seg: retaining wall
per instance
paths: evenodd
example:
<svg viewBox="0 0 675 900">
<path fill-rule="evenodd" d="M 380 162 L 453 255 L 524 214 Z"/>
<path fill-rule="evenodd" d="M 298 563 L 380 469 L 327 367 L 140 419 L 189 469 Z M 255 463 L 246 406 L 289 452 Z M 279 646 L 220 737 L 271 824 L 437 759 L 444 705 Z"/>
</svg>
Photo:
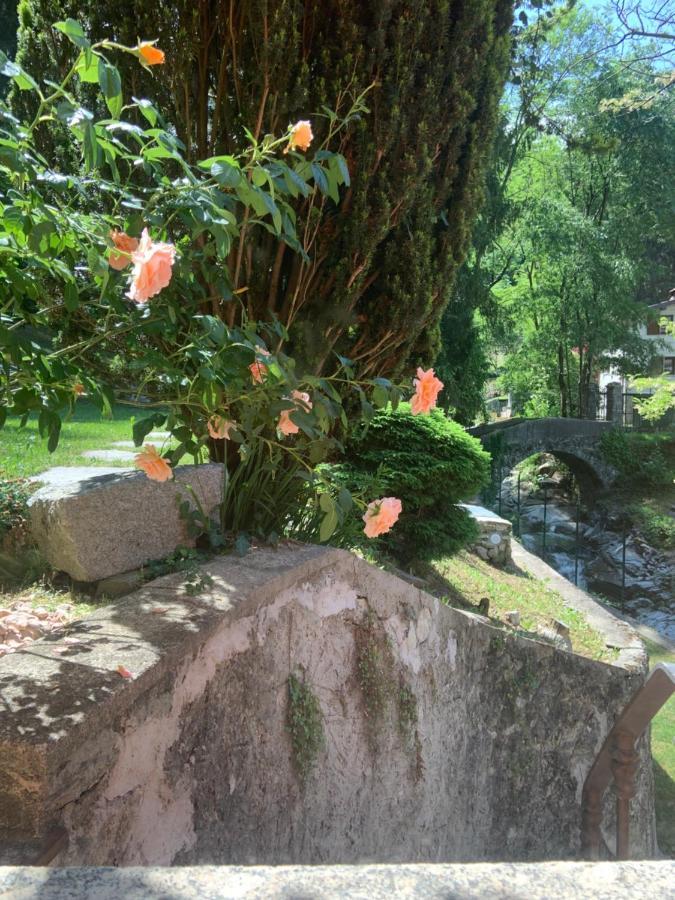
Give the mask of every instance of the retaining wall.
<svg viewBox="0 0 675 900">
<path fill-rule="evenodd" d="M 43 840 L 54 825 L 66 828 L 69 844 L 54 860 L 55 865 L 279 864 L 575 858 L 580 853 L 580 790 L 613 719 L 644 678 L 644 653 L 627 625 L 616 665 L 602 664 L 500 631 L 481 618 L 446 607 L 436 599 L 344 551 L 291 545 L 249 552 L 245 558 L 220 557 L 201 568 L 203 592 L 188 596 L 182 574 L 166 576 L 71 627 L 68 642 L 58 635 L 0 660 L 0 834 L 5 852 Z M 307 777 L 301 778 L 289 731 L 289 677 L 292 672 L 318 702 L 324 733 L 312 758 L 311 742 L 299 742 Z M 632 828 L 636 856 L 649 856 L 654 850 L 652 775 L 647 740 L 642 741 Z M 312 735 L 320 738 L 306 706 L 294 702 L 290 711 L 308 720 Z M 606 837 L 611 842 L 612 821 L 606 816 Z"/>
</svg>

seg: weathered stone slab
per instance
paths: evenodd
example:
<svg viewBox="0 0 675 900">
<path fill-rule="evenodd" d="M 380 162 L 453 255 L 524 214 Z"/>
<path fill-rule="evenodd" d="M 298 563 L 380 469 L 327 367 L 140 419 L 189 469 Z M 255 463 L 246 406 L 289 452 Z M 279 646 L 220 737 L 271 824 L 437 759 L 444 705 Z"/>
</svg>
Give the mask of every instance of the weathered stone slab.
<svg viewBox="0 0 675 900">
<path fill-rule="evenodd" d="M 243 558 L 220 556 L 199 567 L 209 586 L 196 597 L 187 592 L 184 574 L 167 575 L 71 627 L 68 637 L 45 639 L 0 661 L 0 857 L 5 844 L 65 830 L 69 843 L 55 859 L 56 865 L 285 864 L 569 858 L 580 853 L 581 786 L 617 714 L 644 680 L 645 654 L 607 666 L 498 629 L 339 549 L 281 544 L 278 549 L 254 549 Z M 302 678 L 318 704 L 325 738 L 303 783 L 298 773 L 288 723 L 290 673 Z M 648 736 L 640 740 L 637 793 L 631 805 L 631 850 L 637 857 L 653 854 L 653 788 Z M 613 803 L 608 795 L 604 835 L 612 847 Z"/>
<path fill-rule="evenodd" d="M 222 466 L 217 463 L 198 466 L 178 466 L 171 482 L 160 483 L 149 480 L 143 473 L 128 469 L 100 472 L 91 468 L 60 469 L 51 476 L 49 471 L 39 477 L 45 484 L 31 497 L 29 513 L 31 531 L 42 554 L 53 567 L 68 574 L 77 581 L 92 582 L 135 569 L 151 561 L 166 557 L 179 546 L 192 546 L 195 542 L 188 535 L 185 523 L 179 514 L 178 499 L 191 499 L 186 487 L 191 486 L 206 512 L 211 513 L 219 503 L 222 492 Z"/>
<path fill-rule="evenodd" d="M 550 900 L 554 898 L 592 898 L 596 900 L 663 900 L 672 896 L 675 862 L 611 862 L 591 863 L 563 862 L 429 865 L 423 864 L 328 866 L 219 866 L 156 868 L 73 868 L 60 870 L 41 868 L 0 868 L 0 892 L 9 897 L 48 900 L 185 900 L 220 900 L 234 897 L 249 900 L 289 900 L 293 898 L 365 900 L 509 900 Z"/>
</svg>

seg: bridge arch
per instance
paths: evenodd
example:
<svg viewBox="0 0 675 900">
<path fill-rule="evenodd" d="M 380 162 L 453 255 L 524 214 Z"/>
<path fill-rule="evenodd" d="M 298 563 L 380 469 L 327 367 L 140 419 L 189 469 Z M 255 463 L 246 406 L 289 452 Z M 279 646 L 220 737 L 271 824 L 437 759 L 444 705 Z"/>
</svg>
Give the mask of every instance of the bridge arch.
<svg viewBox="0 0 675 900">
<path fill-rule="evenodd" d="M 548 453 L 565 462 L 576 476 L 583 491 L 611 486 L 618 474 L 603 458 L 600 446 L 602 435 L 613 427 L 612 423 L 590 420 L 551 418 L 537 419 L 510 419 L 472 428 L 468 431 L 476 436 L 493 457 L 493 466 L 506 472 L 528 457 L 538 453 Z"/>
</svg>

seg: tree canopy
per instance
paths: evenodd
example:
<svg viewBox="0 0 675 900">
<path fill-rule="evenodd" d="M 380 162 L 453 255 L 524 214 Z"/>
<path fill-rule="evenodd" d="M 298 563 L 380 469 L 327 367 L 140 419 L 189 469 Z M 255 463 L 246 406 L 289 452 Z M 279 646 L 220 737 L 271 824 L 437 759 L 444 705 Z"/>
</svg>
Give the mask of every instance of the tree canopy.
<svg viewBox="0 0 675 900">
<path fill-rule="evenodd" d="M 637 335 L 637 326 L 647 318 L 647 305 L 666 296 L 675 262 L 675 223 L 670 173 L 675 163 L 675 119 L 672 94 L 673 77 L 657 47 L 626 48 L 619 30 L 584 9 L 562 7 L 522 28 L 517 36 L 509 82 L 502 108 L 504 114 L 487 183 L 489 200 L 476 225 L 471 253 L 457 283 L 458 289 L 466 276 L 479 287 L 478 316 L 471 323 L 479 342 L 466 359 L 489 358 L 502 369 L 501 385 L 513 395 L 517 408 L 533 414 L 585 415 L 591 383 L 600 369 L 611 363 L 627 374 L 646 369 L 651 349 Z M 452 300 L 445 315 L 448 322 L 453 308 Z M 452 343 L 444 354 L 452 356 Z"/>
</svg>

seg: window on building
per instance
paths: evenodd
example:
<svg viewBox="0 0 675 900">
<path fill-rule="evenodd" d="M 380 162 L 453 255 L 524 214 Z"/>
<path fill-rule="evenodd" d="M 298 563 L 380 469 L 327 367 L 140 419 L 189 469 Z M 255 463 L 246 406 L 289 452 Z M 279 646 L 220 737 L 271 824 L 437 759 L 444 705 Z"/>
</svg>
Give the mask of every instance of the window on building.
<svg viewBox="0 0 675 900">
<path fill-rule="evenodd" d="M 668 333 L 667 327 L 665 323 L 659 322 L 659 334 L 663 335 Z M 674 318 L 672 314 L 670 315 L 662 316 L 660 320 L 667 319 L 668 323 L 672 324 Z"/>
<path fill-rule="evenodd" d="M 664 357 L 663 362 L 663 370 L 664 374 L 675 375 L 675 357 Z"/>
</svg>

